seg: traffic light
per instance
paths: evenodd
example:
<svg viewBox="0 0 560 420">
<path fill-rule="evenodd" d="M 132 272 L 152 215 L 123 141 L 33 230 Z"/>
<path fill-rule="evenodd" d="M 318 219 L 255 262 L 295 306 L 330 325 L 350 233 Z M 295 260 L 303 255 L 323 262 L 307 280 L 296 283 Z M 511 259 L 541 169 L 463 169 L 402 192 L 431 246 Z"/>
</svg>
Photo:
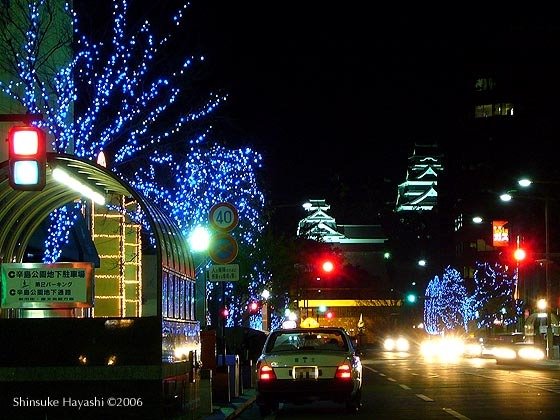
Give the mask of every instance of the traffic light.
<svg viewBox="0 0 560 420">
<path fill-rule="evenodd" d="M 515 260 L 518 262 L 519 262 L 523 261 L 526 257 L 526 251 L 522 248 L 516 248 L 514 251 L 513 255 Z"/>
<path fill-rule="evenodd" d="M 258 312 L 259 308 L 259 302 L 255 301 L 251 301 L 248 306 L 249 312 L 253 314 Z"/>
<path fill-rule="evenodd" d="M 35 126 L 14 126 L 10 129 L 8 134 L 9 152 L 9 183 L 12 188 L 16 190 L 31 191 L 40 191 L 44 189 L 46 182 L 46 138 L 44 132 Z"/>
<path fill-rule="evenodd" d="M 321 268 L 324 273 L 329 273 L 333 272 L 334 268 L 335 267 L 333 262 L 330 260 L 324 260 L 321 264 Z"/>
<path fill-rule="evenodd" d="M 317 309 L 317 321 L 318 319 L 319 314 L 323 314 L 323 316 L 327 319 L 333 319 L 335 315 L 333 310 L 329 309 L 324 305 L 320 305 Z"/>
<path fill-rule="evenodd" d="M 411 292 L 408 292 L 406 296 L 406 301 L 411 304 L 414 304 L 416 302 L 417 298 L 416 294 Z"/>
<path fill-rule="evenodd" d="M 223 319 L 227 319 L 229 315 L 229 311 L 227 307 L 224 307 L 220 309 L 219 313 L 221 318 Z"/>
<path fill-rule="evenodd" d="M 338 270 L 339 264 L 336 258 L 331 256 L 325 256 L 319 258 L 318 263 L 318 270 L 317 274 L 319 277 L 330 278 L 335 276 Z"/>
</svg>

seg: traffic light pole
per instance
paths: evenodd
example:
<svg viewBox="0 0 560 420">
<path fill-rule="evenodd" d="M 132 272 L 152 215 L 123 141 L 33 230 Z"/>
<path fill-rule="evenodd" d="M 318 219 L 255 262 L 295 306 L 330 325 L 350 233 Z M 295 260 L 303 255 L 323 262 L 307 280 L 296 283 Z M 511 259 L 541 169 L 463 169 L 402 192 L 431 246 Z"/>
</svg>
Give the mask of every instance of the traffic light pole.
<svg viewBox="0 0 560 420">
<path fill-rule="evenodd" d="M 226 317 L 222 317 L 222 363 L 225 367 L 226 363 Z M 226 309 L 225 296 L 225 282 L 223 281 L 221 282 L 222 294 L 222 307 Z"/>
<path fill-rule="evenodd" d="M 270 327 L 269 322 L 269 313 L 268 302 L 264 301 L 262 305 L 262 329 L 265 331 L 269 331 Z"/>
<path fill-rule="evenodd" d="M 516 239 L 516 250 L 514 253 L 514 258 L 516 262 L 516 269 L 515 267 L 516 279 L 513 298 L 517 306 L 522 301 L 521 313 L 518 317 L 516 325 L 516 332 L 523 332 L 524 330 L 523 308 L 526 304 L 525 280 L 521 278 L 520 261 L 524 261 L 525 253 L 519 251 L 523 250 L 521 242 L 521 236 L 517 234 Z M 523 280 L 523 286 L 520 284 Z"/>
<path fill-rule="evenodd" d="M 546 342 L 546 348 L 547 358 L 549 359 L 553 358 L 553 340 L 552 317 L 551 313 L 552 309 L 551 294 L 551 285 L 549 273 L 549 233 L 548 210 L 549 199 L 547 194 L 545 198 L 544 214 L 545 222 L 545 277 L 546 289 L 547 311 L 547 319 Z"/>
<path fill-rule="evenodd" d="M 549 191 L 546 191 L 544 196 L 534 197 L 544 201 L 545 242 L 545 253 L 544 257 L 545 271 L 546 297 L 546 318 L 547 322 L 546 329 L 546 355 L 548 359 L 552 359 L 554 357 L 553 352 L 554 349 L 553 344 L 554 334 L 552 326 L 552 308 L 551 283 L 549 269 L 550 260 L 549 237 L 549 219 L 548 215 L 549 211 Z M 557 184 L 557 182 L 539 181 L 533 181 L 529 179 L 518 179 L 518 184 L 523 187 L 529 187 L 532 183 L 551 184 Z M 504 197 L 509 196 L 509 199 L 500 198 L 505 201 L 509 201 L 512 197 L 505 193 Z"/>
</svg>

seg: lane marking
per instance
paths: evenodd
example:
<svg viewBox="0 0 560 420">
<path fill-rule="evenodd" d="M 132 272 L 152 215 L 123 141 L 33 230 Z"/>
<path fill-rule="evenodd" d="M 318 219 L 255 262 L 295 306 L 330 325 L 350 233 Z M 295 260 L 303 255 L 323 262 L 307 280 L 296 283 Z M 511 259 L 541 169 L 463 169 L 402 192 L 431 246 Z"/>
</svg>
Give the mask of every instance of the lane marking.
<svg viewBox="0 0 560 420">
<path fill-rule="evenodd" d="M 417 397 L 427 402 L 434 402 L 434 400 L 422 394 L 415 394 Z"/>
<path fill-rule="evenodd" d="M 394 382 L 396 382 L 396 380 L 390 377 L 388 377 L 387 380 Z"/>
<path fill-rule="evenodd" d="M 458 419 L 465 420 L 470 420 L 470 418 L 459 413 L 452 409 L 448 408 L 443 408 L 443 412 L 444 411 L 449 414 Z"/>
<path fill-rule="evenodd" d="M 411 388 L 409 386 L 402 384 L 399 385 L 399 386 L 404 389 L 406 390 L 410 390 Z"/>
<path fill-rule="evenodd" d="M 541 384 L 537 384 L 528 382 L 520 382 L 515 380 L 509 379 L 504 379 L 496 376 L 496 377 L 475 373 L 466 372 L 462 372 L 464 373 L 473 376 L 481 377 L 482 378 L 497 381 L 513 383 L 514 384 L 542 390 L 554 393 L 560 394 L 560 389 L 555 389 L 558 385 L 554 382 L 558 379 L 550 378 L 541 378 Z M 538 378 L 525 377 L 521 377 L 526 380 L 532 379 L 533 381 Z M 551 385 L 550 381 L 554 381 Z M 547 386 L 553 386 L 551 388 Z"/>
</svg>

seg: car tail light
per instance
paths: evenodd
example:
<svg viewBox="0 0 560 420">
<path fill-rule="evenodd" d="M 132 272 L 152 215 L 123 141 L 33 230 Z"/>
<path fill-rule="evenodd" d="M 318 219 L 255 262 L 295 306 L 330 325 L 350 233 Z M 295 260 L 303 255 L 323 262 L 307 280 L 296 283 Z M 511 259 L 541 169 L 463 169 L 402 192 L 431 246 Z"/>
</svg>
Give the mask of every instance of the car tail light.
<svg viewBox="0 0 560 420">
<path fill-rule="evenodd" d="M 259 374 L 258 376 L 260 381 L 269 381 L 277 379 L 273 369 L 273 368 L 267 365 L 261 365 L 259 369 Z"/>
<path fill-rule="evenodd" d="M 345 379 L 343 380 L 351 379 L 352 375 L 351 368 L 348 364 L 339 365 L 336 371 L 335 376 L 335 377 L 339 379 Z"/>
</svg>

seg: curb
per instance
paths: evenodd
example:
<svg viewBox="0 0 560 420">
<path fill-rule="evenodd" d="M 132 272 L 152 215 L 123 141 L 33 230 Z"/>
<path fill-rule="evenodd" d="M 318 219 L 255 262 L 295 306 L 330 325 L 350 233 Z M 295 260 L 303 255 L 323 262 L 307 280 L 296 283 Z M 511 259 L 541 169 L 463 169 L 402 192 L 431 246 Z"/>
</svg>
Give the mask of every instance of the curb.
<svg viewBox="0 0 560 420">
<path fill-rule="evenodd" d="M 235 409 L 233 413 L 232 413 L 226 417 L 226 420 L 232 419 L 236 417 L 255 402 L 255 396 L 252 396 L 242 403 Z"/>
<path fill-rule="evenodd" d="M 256 399 L 256 390 L 251 389 L 238 397 L 232 399 L 231 403 L 226 403 L 223 405 L 213 405 L 213 413 L 202 418 L 205 420 L 229 420 L 235 418 L 254 403 Z"/>
</svg>

